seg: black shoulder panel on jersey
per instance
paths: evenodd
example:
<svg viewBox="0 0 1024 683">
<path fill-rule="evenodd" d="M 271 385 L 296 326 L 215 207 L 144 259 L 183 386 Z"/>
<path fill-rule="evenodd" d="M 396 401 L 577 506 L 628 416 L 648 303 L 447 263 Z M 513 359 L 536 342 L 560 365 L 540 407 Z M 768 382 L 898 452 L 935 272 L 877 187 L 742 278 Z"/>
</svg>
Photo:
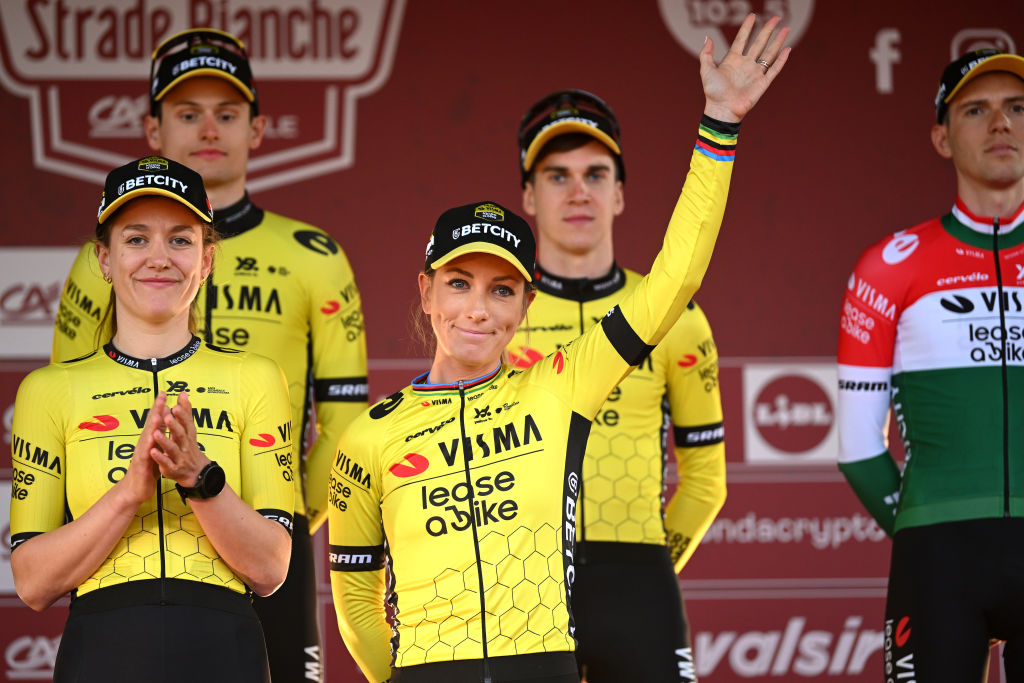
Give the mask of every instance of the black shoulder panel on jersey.
<svg viewBox="0 0 1024 683">
<path fill-rule="evenodd" d="M 269 520 L 277 522 L 283 526 L 291 535 L 293 531 L 294 527 L 292 514 L 283 510 L 267 508 L 269 509 L 261 509 L 257 511 L 261 515 Z"/>
<path fill-rule="evenodd" d="M 95 349 L 87 353 L 76 358 L 71 359 L 61 362 L 70 363 L 78 362 L 91 357 L 96 354 L 97 351 Z"/>
<path fill-rule="evenodd" d="M 401 390 L 387 397 L 386 399 L 375 405 L 370 409 L 369 414 L 372 419 L 380 419 L 384 417 L 394 410 L 402 401 L 404 397 Z"/>
<path fill-rule="evenodd" d="M 674 437 L 676 447 L 691 447 L 706 446 L 721 443 L 724 439 L 724 428 L 722 422 L 712 424 L 686 427 L 674 426 Z"/>
<path fill-rule="evenodd" d="M 317 402 L 368 402 L 368 388 L 367 377 L 362 377 L 348 377 L 324 379 L 315 379 L 314 384 L 314 397 Z"/>
<path fill-rule="evenodd" d="M 385 545 L 371 546 L 344 546 L 329 544 L 329 550 L 330 570 L 335 571 L 353 572 L 372 571 L 383 569 L 385 565 Z"/>
<path fill-rule="evenodd" d="M 304 247 L 316 253 L 323 255 L 333 255 L 339 253 L 339 246 L 330 236 L 323 232 L 318 230 L 298 230 L 293 233 L 294 238 Z"/>
<path fill-rule="evenodd" d="M 611 344 L 627 364 L 631 366 L 637 366 L 653 351 L 654 346 L 645 343 L 636 333 L 625 318 L 617 304 L 601 321 L 602 328 Z"/>
<path fill-rule="evenodd" d="M 12 534 L 10 538 L 10 546 L 11 552 L 26 541 L 41 534 L 43 532 L 26 532 L 22 533 Z"/>
<path fill-rule="evenodd" d="M 570 634 L 575 630 L 575 621 L 571 606 L 576 548 L 576 525 L 578 505 L 581 488 L 581 476 L 584 453 L 593 422 L 573 410 L 570 417 L 564 470 L 563 491 L 562 527 L 565 531 L 564 537 L 563 574 L 566 578 L 567 604 Z"/>
<path fill-rule="evenodd" d="M 205 344 L 207 348 L 216 352 L 232 354 L 240 353 L 243 352 L 239 349 L 215 345 L 211 343 L 207 342 Z"/>
</svg>

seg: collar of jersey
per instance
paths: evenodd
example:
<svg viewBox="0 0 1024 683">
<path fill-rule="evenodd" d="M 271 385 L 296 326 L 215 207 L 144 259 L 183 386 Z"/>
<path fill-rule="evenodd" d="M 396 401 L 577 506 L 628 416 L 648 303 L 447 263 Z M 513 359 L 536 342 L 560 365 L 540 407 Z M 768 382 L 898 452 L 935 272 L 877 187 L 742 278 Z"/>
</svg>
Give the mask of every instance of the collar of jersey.
<svg viewBox="0 0 1024 683">
<path fill-rule="evenodd" d="M 111 341 L 103 346 L 103 351 L 107 357 L 115 362 L 130 367 L 150 371 L 161 371 L 173 366 L 179 364 L 196 353 L 202 345 L 201 339 L 193 335 L 188 344 L 178 351 L 162 358 L 152 358 L 142 359 L 129 356 L 118 350 Z"/>
<path fill-rule="evenodd" d="M 425 393 L 433 395 L 454 394 L 459 394 L 459 383 L 430 384 L 426 381 L 429 375 L 429 371 L 414 378 L 411 384 L 411 388 L 414 393 Z M 463 381 L 462 388 L 464 392 L 478 391 L 488 387 L 500 374 L 503 365 L 499 363 L 494 370 L 479 377 Z"/>
<path fill-rule="evenodd" d="M 943 224 L 953 236 L 973 246 L 986 249 L 992 249 L 993 217 L 980 216 L 972 213 L 958 196 L 955 203 Z M 1024 228 L 1017 230 L 1020 225 L 1024 224 L 1024 203 L 1011 216 L 1000 217 L 999 240 L 1000 249 L 1015 246 L 1024 241 Z"/>
<path fill-rule="evenodd" d="M 223 208 L 215 210 L 215 223 L 217 230 L 221 237 L 228 238 L 236 236 L 260 224 L 264 216 L 264 210 L 253 204 L 246 192 L 241 199 L 233 204 Z"/>
<path fill-rule="evenodd" d="M 537 264 L 535 281 L 538 290 L 557 297 L 582 302 L 596 300 L 610 295 L 623 287 L 626 280 L 624 271 L 613 262 L 611 269 L 606 275 L 594 279 L 588 278 L 568 278 L 559 276 L 549 272 Z"/>
</svg>

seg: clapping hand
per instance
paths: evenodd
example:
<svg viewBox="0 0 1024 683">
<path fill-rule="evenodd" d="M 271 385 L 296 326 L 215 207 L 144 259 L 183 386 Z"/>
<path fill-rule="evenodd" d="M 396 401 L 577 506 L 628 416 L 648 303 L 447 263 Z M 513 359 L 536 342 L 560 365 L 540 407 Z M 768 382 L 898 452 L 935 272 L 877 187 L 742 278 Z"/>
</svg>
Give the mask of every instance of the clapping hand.
<svg viewBox="0 0 1024 683">
<path fill-rule="evenodd" d="M 166 428 L 166 433 L 161 429 L 153 436 L 157 448 L 152 451 L 152 457 L 159 467 L 161 475 L 186 487 L 194 486 L 200 472 L 210 461 L 198 445 L 196 429 L 188 394 L 184 392 L 178 395 L 177 404 L 172 408 L 167 408 L 165 396 L 162 391 L 154 406 L 154 410 L 161 406 L 161 425 Z"/>
</svg>

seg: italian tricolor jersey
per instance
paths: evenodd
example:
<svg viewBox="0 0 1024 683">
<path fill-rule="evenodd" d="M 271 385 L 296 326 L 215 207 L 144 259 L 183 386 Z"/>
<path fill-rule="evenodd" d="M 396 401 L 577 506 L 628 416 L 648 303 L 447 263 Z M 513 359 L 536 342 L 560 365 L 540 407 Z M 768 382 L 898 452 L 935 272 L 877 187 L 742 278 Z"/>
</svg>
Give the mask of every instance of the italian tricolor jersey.
<svg viewBox="0 0 1024 683">
<path fill-rule="evenodd" d="M 1024 390 L 1024 205 L 1011 217 L 1002 219 L 995 237 L 992 219 L 972 215 L 959 199 L 950 214 L 887 237 L 864 252 L 848 281 L 842 308 L 838 349 L 839 389 L 840 464 L 863 501 L 880 496 L 896 508 L 895 529 L 955 520 L 1024 515 L 1024 432 L 1021 411 Z M 865 491 L 871 478 L 851 476 L 852 472 L 878 458 L 890 458 L 886 439 L 891 404 L 907 454 L 899 491 Z"/>
</svg>

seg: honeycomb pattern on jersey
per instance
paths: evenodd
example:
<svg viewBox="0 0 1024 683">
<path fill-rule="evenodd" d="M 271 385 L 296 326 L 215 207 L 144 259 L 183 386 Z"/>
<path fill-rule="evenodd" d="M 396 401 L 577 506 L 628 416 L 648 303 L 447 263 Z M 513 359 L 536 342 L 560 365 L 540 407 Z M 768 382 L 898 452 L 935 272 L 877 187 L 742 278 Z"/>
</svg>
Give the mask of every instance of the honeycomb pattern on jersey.
<svg viewBox="0 0 1024 683">
<path fill-rule="evenodd" d="M 167 498 L 162 513 L 166 551 L 163 555 L 163 573 L 168 578 L 185 579 L 225 586 L 243 592 L 244 586 L 221 559 L 206 536 L 195 534 L 201 528 L 191 512 L 179 515 L 167 509 Z M 98 588 L 134 580 L 157 579 L 161 577 L 160 518 L 157 509 L 141 515 L 136 515 L 109 556 L 90 578 L 79 587 L 78 594 L 82 595 Z M 164 494 L 178 495 L 172 482 Z"/>
<path fill-rule="evenodd" d="M 485 590 L 488 655 L 503 656 L 526 652 L 563 651 L 573 648 L 574 640 L 567 632 L 568 612 L 561 583 L 564 567 L 559 541 L 560 528 L 545 524 L 535 530 L 520 526 L 507 536 L 497 531 L 490 531 L 480 539 L 481 570 Z M 446 568 L 433 579 L 434 597 L 421 607 L 409 610 L 400 608 L 398 620 L 400 636 L 396 666 L 410 666 L 427 662 L 481 658 L 481 631 L 478 569 L 474 561 L 460 568 Z"/>
<path fill-rule="evenodd" d="M 662 516 L 663 454 L 659 436 L 645 435 L 635 437 L 621 432 L 610 437 L 596 428 L 590 434 L 583 466 L 584 479 L 582 513 L 577 519 L 577 525 L 585 524 L 585 533 L 579 531 L 579 537 L 587 540 L 661 544 L 666 541 Z"/>
</svg>

